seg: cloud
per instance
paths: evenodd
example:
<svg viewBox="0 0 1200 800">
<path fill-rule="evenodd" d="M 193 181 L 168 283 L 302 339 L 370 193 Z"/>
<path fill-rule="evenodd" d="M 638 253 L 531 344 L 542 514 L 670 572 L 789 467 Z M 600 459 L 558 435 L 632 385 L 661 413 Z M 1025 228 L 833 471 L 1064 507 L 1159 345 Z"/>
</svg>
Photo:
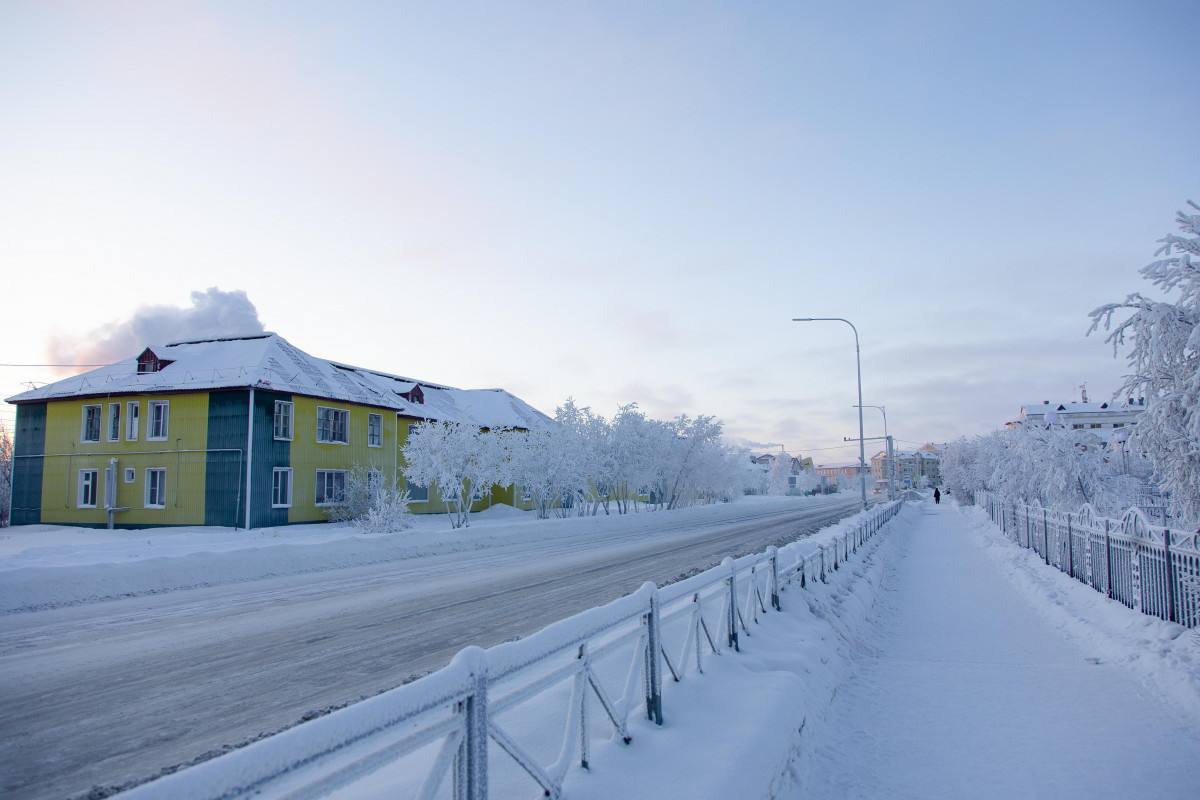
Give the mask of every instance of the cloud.
<svg viewBox="0 0 1200 800">
<path fill-rule="evenodd" d="M 226 292 L 212 286 L 208 290 L 191 292 L 191 308 L 161 305 L 139 307 L 129 319 L 107 323 L 82 336 L 53 336 L 48 347 L 49 362 L 56 364 L 107 364 L 136 355 L 144 346 L 185 339 L 224 336 L 252 335 L 265 331 L 256 309 L 244 291 L 238 290 Z"/>
</svg>

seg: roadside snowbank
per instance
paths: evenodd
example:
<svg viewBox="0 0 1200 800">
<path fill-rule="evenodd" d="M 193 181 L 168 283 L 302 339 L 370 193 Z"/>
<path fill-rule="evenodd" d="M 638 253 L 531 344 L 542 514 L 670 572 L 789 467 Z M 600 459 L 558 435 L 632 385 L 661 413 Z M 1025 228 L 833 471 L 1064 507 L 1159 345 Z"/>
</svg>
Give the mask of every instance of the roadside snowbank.
<svg viewBox="0 0 1200 800">
<path fill-rule="evenodd" d="M 99 530 L 53 525 L 21 526 L 0 531 L 0 613 L 22 611 L 306 573 L 512 547 L 538 549 L 539 545 L 605 537 L 685 537 L 708 527 L 845 500 L 833 495 L 824 497 L 747 497 L 736 503 L 692 507 L 669 512 L 644 512 L 630 515 L 541 520 L 505 505 L 472 515 L 472 527 L 451 531 L 443 515 L 416 516 L 413 529 L 391 534 L 366 534 L 347 524 L 317 524 L 246 530 L 204 527 L 188 527 L 141 530 Z"/>
<path fill-rule="evenodd" d="M 978 536 L 979 547 L 994 561 L 999 570 L 1045 619 L 1070 638 L 1084 642 L 1108 662 L 1120 664 L 1130 670 L 1143 685 L 1175 707 L 1189 720 L 1200 718 L 1200 629 L 1188 629 L 1132 610 L 1046 564 L 1032 551 L 1019 546 L 1004 536 L 980 508 L 960 508 L 970 531 Z"/>
</svg>

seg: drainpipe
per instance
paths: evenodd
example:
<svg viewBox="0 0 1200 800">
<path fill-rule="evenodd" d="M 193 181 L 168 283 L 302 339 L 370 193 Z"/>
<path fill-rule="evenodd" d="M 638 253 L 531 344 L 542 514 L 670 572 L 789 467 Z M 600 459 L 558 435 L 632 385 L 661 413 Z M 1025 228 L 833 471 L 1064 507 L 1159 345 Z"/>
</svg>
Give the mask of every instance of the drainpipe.
<svg viewBox="0 0 1200 800">
<path fill-rule="evenodd" d="M 251 520 L 252 492 L 252 485 L 251 481 L 252 475 L 253 439 L 254 421 L 254 405 L 255 391 L 252 387 L 249 392 L 248 425 L 246 452 L 246 495 L 245 526 L 246 530 L 250 530 Z"/>
<path fill-rule="evenodd" d="M 114 525 L 115 509 L 117 489 L 116 488 L 118 459 L 115 457 L 109 458 L 109 465 L 105 472 L 105 502 L 107 514 L 107 530 L 114 530 Z"/>
</svg>

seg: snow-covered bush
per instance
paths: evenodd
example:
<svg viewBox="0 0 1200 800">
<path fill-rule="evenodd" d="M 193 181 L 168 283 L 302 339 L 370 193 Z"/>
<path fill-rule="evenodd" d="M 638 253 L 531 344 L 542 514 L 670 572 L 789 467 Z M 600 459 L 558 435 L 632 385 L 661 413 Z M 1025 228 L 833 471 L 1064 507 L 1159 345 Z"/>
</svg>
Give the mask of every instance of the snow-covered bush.
<svg viewBox="0 0 1200 800">
<path fill-rule="evenodd" d="M 325 510 L 331 522 L 348 522 L 367 532 L 374 533 L 390 532 L 411 527 L 411 519 L 408 512 L 409 494 L 406 490 L 400 490 L 393 482 L 386 480 L 379 471 L 357 466 L 347 472 L 342 500 Z"/>
<path fill-rule="evenodd" d="M 367 533 L 388 533 L 409 528 L 413 524 L 408 508 L 410 501 L 409 492 L 393 485 L 383 487 L 374 497 L 369 504 L 365 515 L 352 521 L 355 526 Z"/>
<path fill-rule="evenodd" d="M 1128 346 L 1127 360 L 1132 370 L 1116 397 L 1145 397 L 1147 410 L 1140 416 L 1129 445 L 1147 454 L 1153 464 L 1155 480 L 1163 492 L 1169 496 L 1172 510 L 1180 519 L 1194 523 L 1200 520 L 1200 213 L 1179 212 L 1177 220 L 1181 233 L 1164 236 L 1157 256 L 1165 256 L 1140 269 L 1142 276 L 1167 296 L 1176 295 L 1173 302 L 1149 298 L 1135 291 L 1121 302 L 1104 305 L 1091 312 L 1092 324 L 1088 334 L 1103 327 L 1115 353 Z M 1114 316 L 1127 309 L 1133 313 L 1114 325 Z M 1194 212 L 1200 212 L 1200 205 L 1188 203 Z"/>
<path fill-rule="evenodd" d="M 9 514 L 12 486 L 12 474 L 14 462 L 13 457 L 13 443 L 3 422 L 0 422 L 0 528 L 7 527 L 10 523 Z"/>
</svg>

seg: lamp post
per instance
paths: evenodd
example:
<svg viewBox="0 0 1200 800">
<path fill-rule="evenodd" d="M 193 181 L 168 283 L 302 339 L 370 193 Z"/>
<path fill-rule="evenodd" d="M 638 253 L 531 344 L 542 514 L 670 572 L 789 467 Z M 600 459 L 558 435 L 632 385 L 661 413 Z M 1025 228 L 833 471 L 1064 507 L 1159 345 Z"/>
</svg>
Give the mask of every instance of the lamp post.
<svg viewBox="0 0 1200 800">
<path fill-rule="evenodd" d="M 860 458 L 859 467 L 861 496 L 863 509 L 867 509 L 866 472 L 864 430 L 862 404 L 861 356 L 858 332 L 856 327 L 846 318 L 793 318 L 793 322 L 838 321 L 849 325 L 854 333 L 856 352 L 857 380 L 858 388 L 858 402 Z"/>
<path fill-rule="evenodd" d="M 895 493 L 895 467 L 888 427 L 886 411 L 885 406 L 879 405 L 866 404 L 865 406 L 853 406 L 856 407 L 868 407 L 880 410 L 882 415 L 884 428 L 884 437 L 888 444 L 887 461 L 887 476 L 889 484 L 889 499 L 894 499 Z"/>
</svg>

